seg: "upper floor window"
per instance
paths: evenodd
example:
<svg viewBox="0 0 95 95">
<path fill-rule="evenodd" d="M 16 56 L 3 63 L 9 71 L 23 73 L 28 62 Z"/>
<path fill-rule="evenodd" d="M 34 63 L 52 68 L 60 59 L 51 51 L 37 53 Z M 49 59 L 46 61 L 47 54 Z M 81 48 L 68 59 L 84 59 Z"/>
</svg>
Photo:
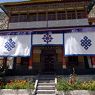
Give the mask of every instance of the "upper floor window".
<svg viewBox="0 0 95 95">
<path fill-rule="evenodd" d="M 66 19 L 66 13 L 62 11 L 61 12 L 57 12 L 57 20 L 62 20 Z"/>
<path fill-rule="evenodd" d="M 46 13 L 38 13 L 38 21 L 46 21 Z"/>
<path fill-rule="evenodd" d="M 86 15 L 84 10 L 78 10 L 77 13 L 77 17 L 78 19 L 85 18 L 86 18 Z"/>
<path fill-rule="evenodd" d="M 19 21 L 22 22 L 26 22 L 27 20 L 27 14 L 20 14 L 19 17 Z"/>
<path fill-rule="evenodd" d="M 56 13 L 54 12 L 48 12 L 48 16 L 47 20 L 56 20 Z"/>
<path fill-rule="evenodd" d="M 30 14 L 29 15 L 29 21 L 36 21 L 37 19 L 37 14 L 36 13 L 32 13 Z"/>
<path fill-rule="evenodd" d="M 54 20 L 60 20 L 73 19 L 77 19 L 86 18 L 85 10 L 80 10 L 74 11 L 76 10 L 70 11 L 66 10 L 68 11 L 64 11 L 52 12 L 47 12 L 49 13 L 43 12 L 37 13 L 23 14 L 12 14 L 10 18 L 10 22 L 19 22 L 34 21 L 39 21 Z"/>
<path fill-rule="evenodd" d="M 67 11 L 67 19 L 76 19 L 76 16 L 75 11 Z"/>
<path fill-rule="evenodd" d="M 10 22 L 18 22 L 19 21 L 19 17 L 18 14 L 13 14 L 15 15 L 11 15 L 10 20 Z"/>
</svg>

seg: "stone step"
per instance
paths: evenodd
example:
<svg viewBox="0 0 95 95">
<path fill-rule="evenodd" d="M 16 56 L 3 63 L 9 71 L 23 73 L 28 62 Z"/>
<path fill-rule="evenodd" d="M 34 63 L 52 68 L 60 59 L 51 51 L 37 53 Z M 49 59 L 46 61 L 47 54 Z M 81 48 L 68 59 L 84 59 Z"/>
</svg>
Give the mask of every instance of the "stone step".
<svg viewBox="0 0 95 95">
<path fill-rule="evenodd" d="M 38 95 L 57 95 L 55 94 L 35 94 Z"/>
<path fill-rule="evenodd" d="M 39 78 L 39 80 L 55 80 L 55 78 Z"/>
<path fill-rule="evenodd" d="M 55 79 L 55 77 L 51 76 L 41 76 L 43 77 L 39 77 L 39 79 Z"/>
<path fill-rule="evenodd" d="M 55 83 L 38 83 L 39 86 L 55 86 Z"/>
<path fill-rule="evenodd" d="M 50 76 L 52 77 L 48 77 L 42 76 L 44 77 L 39 77 L 39 79 L 55 79 L 55 77 Z"/>
<path fill-rule="evenodd" d="M 37 82 L 42 83 L 54 83 L 56 81 L 54 80 L 48 80 L 50 79 L 47 80 L 43 79 L 45 80 L 40 80 Z"/>
<path fill-rule="evenodd" d="M 55 90 L 55 86 L 39 86 L 38 85 L 37 90 Z"/>
<path fill-rule="evenodd" d="M 37 90 L 36 93 L 39 94 L 55 94 L 55 90 Z"/>
</svg>

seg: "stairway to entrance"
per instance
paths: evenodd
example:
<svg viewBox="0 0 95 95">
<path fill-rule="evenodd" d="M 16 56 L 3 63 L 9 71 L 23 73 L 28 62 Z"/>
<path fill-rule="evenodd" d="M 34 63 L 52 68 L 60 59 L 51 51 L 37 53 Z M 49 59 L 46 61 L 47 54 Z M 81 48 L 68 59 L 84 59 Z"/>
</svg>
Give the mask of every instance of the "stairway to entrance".
<svg viewBox="0 0 95 95">
<path fill-rule="evenodd" d="M 36 89 L 36 95 L 55 95 L 55 76 L 53 75 L 40 75 L 38 81 L 38 83 Z"/>
</svg>

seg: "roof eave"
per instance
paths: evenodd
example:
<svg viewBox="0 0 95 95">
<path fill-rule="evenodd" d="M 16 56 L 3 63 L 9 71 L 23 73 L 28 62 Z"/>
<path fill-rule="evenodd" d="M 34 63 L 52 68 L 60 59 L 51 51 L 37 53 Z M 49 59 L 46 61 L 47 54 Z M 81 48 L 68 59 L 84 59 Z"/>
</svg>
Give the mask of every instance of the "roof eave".
<svg viewBox="0 0 95 95">
<path fill-rule="evenodd" d="M 50 2 L 63 1 L 61 0 L 33 0 L 31 1 L 27 1 L 15 2 L 8 2 L 2 3 L 0 4 L 6 6 L 15 5 L 28 4 L 29 4 L 33 3 L 31 4 L 35 3 L 39 3 Z"/>
<path fill-rule="evenodd" d="M 4 11 L 7 16 L 9 16 L 8 13 L 8 12 L 4 6 L 2 5 L 0 5 L 0 8 Z"/>
</svg>

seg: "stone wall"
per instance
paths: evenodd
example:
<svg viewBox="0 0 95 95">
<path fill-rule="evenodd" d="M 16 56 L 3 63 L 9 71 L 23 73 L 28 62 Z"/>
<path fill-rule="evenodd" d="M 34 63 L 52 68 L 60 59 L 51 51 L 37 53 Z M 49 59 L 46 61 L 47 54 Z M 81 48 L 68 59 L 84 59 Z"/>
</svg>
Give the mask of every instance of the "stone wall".
<svg viewBox="0 0 95 95">
<path fill-rule="evenodd" d="M 0 30 L 7 29 L 8 27 L 8 18 L 6 14 L 2 12 L 0 12 Z"/>
</svg>

